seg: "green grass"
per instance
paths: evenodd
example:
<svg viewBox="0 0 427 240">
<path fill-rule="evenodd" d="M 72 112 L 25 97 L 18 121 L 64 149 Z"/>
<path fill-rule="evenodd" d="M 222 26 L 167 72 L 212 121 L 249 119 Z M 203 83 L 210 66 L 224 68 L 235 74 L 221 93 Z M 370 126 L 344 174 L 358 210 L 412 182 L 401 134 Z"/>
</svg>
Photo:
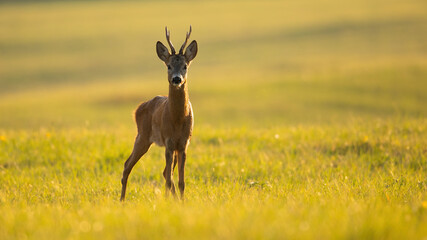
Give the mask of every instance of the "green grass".
<svg viewBox="0 0 427 240">
<path fill-rule="evenodd" d="M 79 2 L 3 3 L 0 8 L 0 239 L 361 239 L 425 239 L 427 235 L 427 44 L 427 5 L 422 1 L 306 1 L 293 2 L 275 1 L 200 2 L 140 1 L 119 2 L 111 1 Z M 198 41 L 200 50 L 189 72 L 190 96 L 195 113 L 195 128 L 186 166 L 186 203 L 165 198 L 162 173 L 164 165 L 163 149 L 154 145 L 136 166 L 130 176 L 126 203 L 119 203 L 121 173 L 124 162 L 130 153 L 136 130 L 131 114 L 139 103 L 160 94 L 168 94 L 165 68 L 155 54 L 155 41 L 165 41 L 164 26 L 170 27 L 173 44 L 180 45 L 189 24 L 193 26 L 192 38 Z M 173 9 L 173 14 L 163 14 Z"/>
</svg>

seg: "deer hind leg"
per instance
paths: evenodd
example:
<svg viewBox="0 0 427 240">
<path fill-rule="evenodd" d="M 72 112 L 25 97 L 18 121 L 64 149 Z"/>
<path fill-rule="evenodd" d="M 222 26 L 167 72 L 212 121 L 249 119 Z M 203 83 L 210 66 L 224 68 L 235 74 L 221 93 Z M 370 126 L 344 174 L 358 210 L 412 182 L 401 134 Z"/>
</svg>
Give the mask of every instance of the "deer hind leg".
<svg viewBox="0 0 427 240">
<path fill-rule="evenodd" d="M 172 179 L 173 177 L 175 168 L 177 164 L 178 160 L 178 153 L 176 150 L 173 155 L 173 162 L 172 175 Z"/>
<path fill-rule="evenodd" d="M 121 196 L 120 200 L 124 202 L 125 198 L 127 183 L 129 175 L 132 170 L 132 169 L 139 160 L 148 150 L 151 145 L 151 143 L 147 138 L 143 138 L 143 136 L 139 134 L 138 134 L 135 141 L 133 150 L 131 154 L 125 163 L 124 166 L 123 176 L 121 181 L 122 185 L 122 189 Z"/>
<path fill-rule="evenodd" d="M 177 153 L 178 157 L 178 172 L 179 176 L 178 185 L 180 192 L 181 196 L 181 200 L 184 200 L 184 194 L 185 184 L 184 177 L 184 173 L 186 158 L 186 151 L 181 151 Z"/>
<path fill-rule="evenodd" d="M 163 170 L 163 175 L 166 181 L 165 188 L 166 196 L 168 196 L 169 192 L 170 191 L 174 197 L 175 195 L 175 185 L 173 179 L 173 170 L 176 164 L 174 163 L 174 159 L 175 155 L 173 150 L 172 150 L 166 146 L 165 154 L 166 160 L 166 165 L 164 171 Z"/>
</svg>

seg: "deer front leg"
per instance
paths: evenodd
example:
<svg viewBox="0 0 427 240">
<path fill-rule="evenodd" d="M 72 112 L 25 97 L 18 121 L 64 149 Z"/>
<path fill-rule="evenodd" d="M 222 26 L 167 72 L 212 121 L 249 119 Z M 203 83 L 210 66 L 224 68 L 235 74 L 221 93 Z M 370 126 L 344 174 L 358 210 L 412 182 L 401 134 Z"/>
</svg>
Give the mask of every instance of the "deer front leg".
<svg viewBox="0 0 427 240">
<path fill-rule="evenodd" d="M 166 181 L 165 188 L 166 196 L 170 195 L 169 194 L 169 190 L 175 197 L 175 187 L 174 182 L 172 176 L 172 167 L 173 161 L 174 151 L 169 148 L 166 146 L 165 156 L 166 158 L 166 165 L 164 170 L 163 175 Z"/>
<path fill-rule="evenodd" d="M 182 151 L 178 153 L 178 163 L 179 179 L 178 184 L 181 196 L 181 200 L 184 200 L 184 192 L 185 186 L 184 175 L 184 171 L 186 159 L 186 151 Z"/>
</svg>

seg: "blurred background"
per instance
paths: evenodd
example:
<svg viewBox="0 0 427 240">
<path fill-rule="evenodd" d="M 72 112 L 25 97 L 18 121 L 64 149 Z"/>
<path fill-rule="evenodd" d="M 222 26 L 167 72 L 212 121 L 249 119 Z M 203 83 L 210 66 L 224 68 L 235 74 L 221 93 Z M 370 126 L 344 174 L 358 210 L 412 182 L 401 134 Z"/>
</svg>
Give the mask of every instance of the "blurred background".
<svg viewBox="0 0 427 240">
<path fill-rule="evenodd" d="M 133 127 L 132 113 L 139 103 L 158 95 L 167 95 L 168 87 L 166 68 L 156 55 L 155 43 L 159 40 L 166 44 L 164 26 L 171 30 L 171 39 L 175 46 L 181 46 L 190 25 L 194 28 L 191 37 L 199 42 L 199 52 L 189 71 L 189 89 L 197 126 L 232 127 L 242 126 L 263 128 L 280 125 L 292 125 L 335 124 L 357 120 L 368 121 L 376 119 L 425 118 L 427 109 L 427 2 L 423 0 L 379 0 L 341 1 L 337 0 L 265 1 L 206 1 L 13 1 L 0 3 L 0 129 L 10 129 L 80 127 Z"/>
</svg>

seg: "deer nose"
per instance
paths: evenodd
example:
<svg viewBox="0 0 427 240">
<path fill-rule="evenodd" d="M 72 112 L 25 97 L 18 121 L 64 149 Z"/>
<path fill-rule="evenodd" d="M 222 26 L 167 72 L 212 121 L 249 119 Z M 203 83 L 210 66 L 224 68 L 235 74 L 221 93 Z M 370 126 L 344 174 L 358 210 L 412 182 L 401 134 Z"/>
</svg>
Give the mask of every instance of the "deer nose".
<svg viewBox="0 0 427 240">
<path fill-rule="evenodd" d="M 180 84 L 181 82 L 181 78 L 177 76 L 173 78 L 172 81 L 173 84 Z"/>
</svg>

